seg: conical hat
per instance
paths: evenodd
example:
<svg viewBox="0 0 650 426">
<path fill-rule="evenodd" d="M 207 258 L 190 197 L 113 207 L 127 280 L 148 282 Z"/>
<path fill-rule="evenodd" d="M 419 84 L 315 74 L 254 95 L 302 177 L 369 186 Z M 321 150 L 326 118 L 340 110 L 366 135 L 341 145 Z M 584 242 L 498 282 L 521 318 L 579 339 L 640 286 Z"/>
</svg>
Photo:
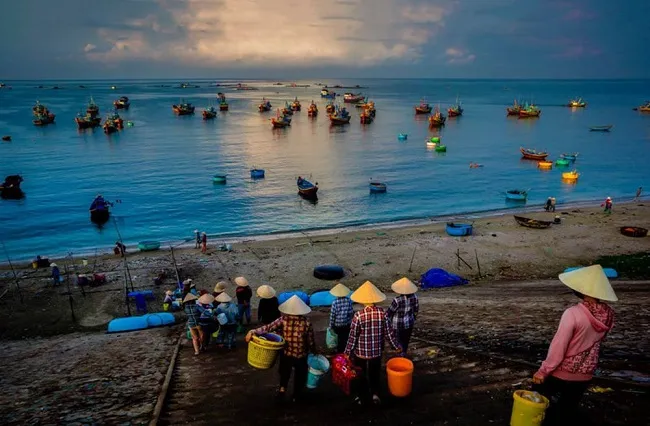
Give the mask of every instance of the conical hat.
<svg viewBox="0 0 650 426">
<path fill-rule="evenodd" d="M 300 299 L 297 295 L 293 295 L 293 296 L 283 303 L 278 308 L 280 312 L 289 315 L 305 315 L 311 312 L 311 308 Z"/>
<path fill-rule="evenodd" d="M 249 284 L 246 278 L 242 277 L 238 277 L 234 279 L 234 281 L 236 285 L 241 287 L 245 287 L 249 286 Z"/>
<path fill-rule="evenodd" d="M 227 293 L 223 292 L 220 295 L 215 298 L 216 301 L 222 303 L 226 303 L 232 301 L 232 299 Z"/>
<path fill-rule="evenodd" d="M 337 284 L 337 285 L 333 287 L 330 291 L 330 295 L 331 294 L 336 297 L 346 297 L 352 292 L 349 288 L 344 285 L 340 283 Z"/>
<path fill-rule="evenodd" d="M 396 293 L 404 295 L 414 294 L 418 291 L 418 287 L 411 281 L 408 278 L 404 277 L 399 280 L 395 282 L 391 285 L 391 289 Z"/>
<path fill-rule="evenodd" d="M 210 294 L 206 294 L 208 293 L 202 295 L 198 298 L 198 302 L 202 304 L 210 304 L 214 302 L 215 298 Z"/>
<path fill-rule="evenodd" d="M 214 292 L 221 292 L 225 291 L 226 285 L 226 283 L 222 281 L 220 281 L 215 285 Z"/>
<path fill-rule="evenodd" d="M 191 293 L 189 293 L 184 297 L 183 302 L 183 303 L 187 303 L 188 302 L 197 300 L 198 298 L 197 296 Z"/>
<path fill-rule="evenodd" d="M 374 284 L 369 281 L 367 281 L 360 287 L 351 295 L 351 299 L 355 302 L 363 304 L 372 304 L 381 302 L 386 299 L 386 295 L 379 290 Z"/>
<path fill-rule="evenodd" d="M 573 290 L 588 296 L 601 300 L 613 302 L 619 301 L 608 279 L 605 274 L 601 265 L 594 265 L 567 272 L 559 275 L 560 281 Z"/>
<path fill-rule="evenodd" d="M 259 297 L 265 299 L 269 299 L 273 298 L 276 294 L 276 292 L 271 286 L 267 285 L 263 285 L 258 288 L 256 292 Z"/>
</svg>

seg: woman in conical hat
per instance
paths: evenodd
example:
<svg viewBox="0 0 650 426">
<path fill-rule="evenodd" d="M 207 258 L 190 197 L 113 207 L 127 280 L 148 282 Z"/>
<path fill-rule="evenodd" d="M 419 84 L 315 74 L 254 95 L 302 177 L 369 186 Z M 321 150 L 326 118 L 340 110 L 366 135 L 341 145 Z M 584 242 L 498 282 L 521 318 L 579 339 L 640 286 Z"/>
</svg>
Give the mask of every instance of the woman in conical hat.
<svg viewBox="0 0 650 426">
<path fill-rule="evenodd" d="M 233 280 L 237 286 L 237 287 L 235 292 L 239 309 L 240 323 L 243 326 L 244 317 L 249 325 L 251 321 L 251 305 L 252 291 L 246 278 L 244 277 L 238 277 Z"/>
<path fill-rule="evenodd" d="M 614 302 L 618 300 L 610 283 L 600 265 L 594 265 L 558 275 L 560 281 L 572 290 L 575 295 L 581 299 L 579 303 L 565 310 L 561 318 L 558 329 L 550 345 L 547 357 L 533 377 L 534 389 L 549 399 L 558 402 L 552 403 L 547 411 L 545 424 L 557 424 L 561 420 L 572 425 L 582 396 L 588 387 L 598 363 L 601 343 L 614 324 L 614 311 L 606 302 Z"/>
<path fill-rule="evenodd" d="M 191 293 L 187 293 L 183 300 L 183 308 L 188 320 L 187 326 L 189 329 L 191 334 L 193 346 L 195 351 L 194 355 L 199 355 L 203 338 L 203 332 L 199 324 L 200 313 L 199 313 L 196 302 L 199 298 L 197 296 Z"/>
<path fill-rule="evenodd" d="M 216 298 L 225 291 L 226 287 L 226 283 L 223 281 L 219 281 L 215 286 L 212 295 Z"/>
<path fill-rule="evenodd" d="M 398 294 L 387 311 L 387 315 L 396 333 L 404 352 L 406 352 L 408 347 L 416 318 L 419 311 L 419 301 L 415 294 L 419 288 L 407 278 L 404 277 L 393 283 L 391 287 L 394 292 Z"/>
<path fill-rule="evenodd" d="M 308 366 L 307 361 L 308 354 L 316 351 L 313 326 L 305 316 L 312 310 L 298 296 L 294 295 L 279 306 L 279 310 L 283 315 L 271 323 L 249 332 L 246 337 L 246 342 L 250 341 L 252 336 L 277 331 L 285 338 L 285 344 L 280 359 L 279 367 L 280 379 L 280 385 L 278 391 L 278 398 L 283 398 L 291 375 L 291 370 L 295 368 L 294 381 L 294 400 L 300 399 L 306 386 Z"/>
<path fill-rule="evenodd" d="M 349 336 L 352 317 L 354 313 L 353 308 L 353 303 L 349 297 L 351 290 L 343 284 L 339 283 L 330 290 L 330 294 L 336 297 L 331 306 L 329 325 L 330 329 L 337 335 L 337 353 L 343 353 L 345 349 Z"/>
<path fill-rule="evenodd" d="M 222 345 L 225 343 L 227 349 L 233 349 L 235 345 L 235 337 L 239 320 L 239 311 L 237 305 L 232 302 L 232 298 L 224 291 L 214 300 L 219 303 L 215 312 L 215 317 L 218 319 L 220 315 L 225 316 L 226 320 L 225 324 L 220 324 L 220 332 L 217 338 L 217 344 Z"/>
<path fill-rule="evenodd" d="M 209 345 L 211 335 L 216 329 L 216 324 L 214 318 L 213 304 L 215 299 L 212 295 L 206 292 L 199 297 L 196 303 L 197 309 L 200 315 L 198 323 L 202 331 L 201 350 L 206 350 Z"/>
<path fill-rule="evenodd" d="M 358 380 L 356 399 L 358 403 L 366 403 L 371 401 L 376 404 L 380 403 L 379 393 L 380 387 L 381 361 L 385 340 L 388 340 L 393 348 L 401 352 L 402 348 L 395 336 L 394 330 L 383 309 L 374 305 L 385 300 L 386 296 L 368 280 L 350 296 L 352 300 L 365 305 L 364 309 L 355 313 L 352 320 L 350 334 L 344 353 L 352 358 L 354 363 L 360 367 L 365 380 Z"/>
<path fill-rule="evenodd" d="M 276 291 L 269 285 L 263 285 L 258 288 L 256 292 L 260 299 L 258 307 L 258 322 L 261 324 L 268 324 L 280 317 L 279 307 L 279 303 L 276 295 Z"/>
</svg>

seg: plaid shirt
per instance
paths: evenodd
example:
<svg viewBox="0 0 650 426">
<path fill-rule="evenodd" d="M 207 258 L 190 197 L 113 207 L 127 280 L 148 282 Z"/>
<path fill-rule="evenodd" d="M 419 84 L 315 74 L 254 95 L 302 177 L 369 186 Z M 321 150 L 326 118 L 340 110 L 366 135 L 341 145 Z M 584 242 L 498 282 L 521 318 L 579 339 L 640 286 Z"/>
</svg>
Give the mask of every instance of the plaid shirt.
<svg viewBox="0 0 650 426">
<path fill-rule="evenodd" d="M 354 353 L 358 358 L 367 359 L 381 357 L 383 349 L 385 336 L 387 337 L 392 347 L 398 350 L 402 348 L 397 341 L 392 327 L 383 309 L 375 306 L 366 306 L 364 309 L 354 314 L 351 326 L 351 330 L 345 352 L 348 356 Z"/>
<path fill-rule="evenodd" d="M 353 314 L 354 314 L 352 301 L 346 297 L 337 297 L 332 304 L 331 308 L 329 324 L 329 328 L 336 327 L 340 327 L 349 326 L 352 320 Z"/>
<path fill-rule="evenodd" d="M 284 315 L 271 323 L 254 330 L 253 333 L 258 335 L 273 331 L 280 330 L 282 335 L 286 342 L 284 349 L 284 354 L 291 357 L 300 358 L 306 357 L 311 350 L 315 351 L 315 344 L 314 333 L 312 325 L 304 316 L 284 316 Z"/>
<path fill-rule="evenodd" d="M 392 303 L 387 312 L 387 315 L 391 322 L 394 329 L 397 330 L 409 329 L 413 327 L 417 315 L 419 311 L 419 302 L 417 297 L 414 293 L 410 295 L 401 295 L 395 298 Z"/>
</svg>

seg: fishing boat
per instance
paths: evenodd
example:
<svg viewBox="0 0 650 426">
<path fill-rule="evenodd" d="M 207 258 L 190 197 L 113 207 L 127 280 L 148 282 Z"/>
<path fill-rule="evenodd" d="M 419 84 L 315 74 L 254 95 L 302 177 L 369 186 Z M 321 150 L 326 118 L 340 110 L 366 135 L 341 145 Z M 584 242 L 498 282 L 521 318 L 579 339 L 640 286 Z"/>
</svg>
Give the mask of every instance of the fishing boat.
<svg viewBox="0 0 650 426">
<path fill-rule="evenodd" d="M 464 110 L 461 106 L 461 103 L 457 97 L 456 104 L 448 108 L 448 117 L 450 118 L 462 116 Z"/>
<path fill-rule="evenodd" d="M 227 175 L 225 174 L 215 174 L 214 176 L 213 174 L 212 181 L 214 183 L 226 183 L 227 179 Z"/>
<path fill-rule="evenodd" d="M 417 115 L 421 115 L 430 114 L 432 110 L 432 109 L 431 105 L 424 100 L 425 99 L 422 99 L 420 105 L 415 106 L 415 114 Z"/>
<path fill-rule="evenodd" d="M 219 92 L 217 97 L 219 104 L 219 110 L 222 111 L 228 111 L 229 109 L 229 104 L 227 103 L 225 95 L 223 93 Z"/>
<path fill-rule="evenodd" d="M 542 229 L 549 228 L 552 224 L 552 222 L 539 220 L 518 216 L 515 215 L 514 218 L 517 223 L 522 226 L 535 229 Z"/>
<path fill-rule="evenodd" d="M 650 112 L 650 101 L 646 101 L 646 103 L 638 107 L 634 108 L 634 110 L 636 110 L 640 112 Z"/>
<path fill-rule="evenodd" d="M 286 102 L 285 101 L 285 105 L 283 109 L 282 110 L 283 115 L 288 116 L 292 116 L 294 113 L 294 111 L 293 111 L 290 103 Z"/>
<path fill-rule="evenodd" d="M 354 104 L 355 107 L 358 108 L 364 108 L 367 106 L 367 102 L 368 102 L 367 98 L 365 98 L 355 103 Z"/>
<path fill-rule="evenodd" d="M 532 104 L 528 105 L 527 103 L 519 112 L 519 118 L 536 118 L 540 116 L 541 114 L 541 109 L 540 109 L 536 106 Z"/>
<path fill-rule="evenodd" d="M 37 126 L 45 126 L 50 124 L 53 123 L 54 119 L 54 115 L 52 114 L 47 115 L 43 114 L 39 114 L 41 115 L 36 115 L 34 119 L 32 120 L 34 125 Z"/>
<path fill-rule="evenodd" d="M 211 106 L 208 107 L 202 111 L 202 114 L 203 120 L 208 120 L 216 118 L 217 115 L 217 111 L 215 107 Z"/>
<path fill-rule="evenodd" d="M 307 113 L 309 117 L 316 117 L 318 114 L 318 108 L 316 104 L 312 101 L 308 108 Z"/>
<path fill-rule="evenodd" d="M 549 155 L 548 152 L 539 152 L 533 149 L 529 149 L 521 147 L 520 146 L 520 151 L 524 159 L 528 159 L 532 160 L 541 161 L 545 160 L 548 155 Z"/>
<path fill-rule="evenodd" d="M 562 178 L 563 180 L 572 181 L 577 181 L 580 176 L 580 172 L 579 174 L 576 170 L 572 170 L 574 171 L 566 172 L 562 173 Z"/>
<path fill-rule="evenodd" d="M 172 104 L 172 108 L 175 114 L 180 116 L 185 115 L 189 115 L 194 114 L 195 108 L 191 103 L 183 102 L 185 101 L 181 100 L 181 103 L 173 105 Z"/>
<path fill-rule="evenodd" d="M 105 200 L 101 194 L 98 194 L 92 202 L 89 209 L 90 213 L 90 218 L 92 222 L 101 225 L 107 222 L 110 216 L 110 211 L 109 206 L 112 204 Z"/>
<path fill-rule="evenodd" d="M 94 100 L 91 96 L 86 110 L 87 117 L 88 116 L 91 118 L 96 118 L 98 117 L 100 112 L 99 109 L 98 105 L 94 102 Z"/>
<path fill-rule="evenodd" d="M 362 101 L 366 98 L 360 93 L 355 94 L 350 92 L 348 92 L 344 94 L 344 102 L 347 103 L 355 103 L 361 101 Z"/>
<path fill-rule="evenodd" d="M 5 199 L 19 200 L 25 197 L 25 195 L 20 186 L 23 181 L 22 176 L 18 175 L 10 175 L 5 177 L 4 182 L 0 186 L 0 198 Z"/>
<path fill-rule="evenodd" d="M 429 127 L 434 128 L 441 127 L 445 125 L 446 118 L 441 112 L 439 108 L 439 106 L 435 106 L 433 114 L 429 117 Z"/>
<path fill-rule="evenodd" d="M 525 201 L 527 200 L 527 196 L 528 194 L 526 190 L 522 190 L 514 189 L 515 190 L 510 190 L 506 191 L 506 199 L 513 201 Z"/>
<path fill-rule="evenodd" d="M 128 110 L 130 106 L 130 102 L 128 97 L 124 96 L 122 96 L 117 100 L 113 102 L 115 109 L 123 109 Z"/>
<path fill-rule="evenodd" d="M 370 193 L 383 193 L 387 192 L 387 185 L 384 183 L 377 181 L 371 179 L 369 183 L 369 189 Z"/>
<path fill-rule="evenodd" d="M 567 154 L 563 154 L 562 153 L 561 158 L 574 162 L 576 161 L 579 154 L 580 153 L 576 152 L 574 153 Z"/>
<path fill-rule="evenodd" d="M 560 158 L 556 160 L 555 165 L 558 166 L 569 166 L 572 162 L 573 161 L 564 158 Z"/>
<path fill-rule="evenodd" d="M 291 119 L 288 115 L 284 114 L 279 110 L 277 111 L 277 115 L 276 117 L 271 119 L 273 129 L 274 128 L 285 128 L 291 125 Z"/>
<path fill-rule="evenodd" d="M 321 96 L 322 98 L 333 99 L 336 97 L 336 93 L 334 92 L 330 92 L 327 88 L 323 88 L 321 91 Z"/>
<path fill-rule="evenodd" d="M 466 224 L 460 223 L 448 222 L 446 225 L 446 231 L 448 235 L 453 236 L 468 236 L 472 235 L 473 229 L 473 224 Z"/>
<path fill-rule="evenodd" d="M 568 107 L 573 108 L 585 108 L 587 104 L 586 103 L 582 98 L 578 98 L 576 99 L 571 99 L 567 105 Z"/>
<path fill-rule="evenodd" d="M 109 118 L 106 118 L 104 122 L 103 127 L 102 125 L 104 133 L 109 134 L 115 133 L 118 129 L 115 125 L 114 121 Z"/>
<path fill-rule="evenodd" d="M 318 185 L 317 181 L 315 184 L 299 176 L 297 179 L 298 194 L 307 199 L 316 199 L 317 197 Z"/>
<path fill-rule="evenodd" d="M 360 123 L 363 124 L 370 124 L 372 123 L 374 119 L 372 115 L 366 110 L 360 114 Z"/>
<path fill-rule="evenodd" d="M 336 108 L 335 104 L 333 102 L 329 102 L 326 106 L 326 112 L 329 114 L 334 113 L 334 112 Z"/>
<path fill-rule="evenodd" d="M 265 178 L 265 170 L 263 169 L 254 168 L 250 170 L 250 175 L 252 179 L 258 179 Z"/>
<path fill-rule="evenodd" d="M 523 109 L 520 103 L 515 99 L 512 106 L 508 107 L 507 108 L 507 115 L 510 116 L 519 116 L 520 111 Z"/>
<path fill-rule="evenodd" d="M 539 161 L 537 167 L 541 169 L 552 169 L 553 163 L 552 161 Z"/>
<path fill-rule="evenodd" d="M 101 124 L 101 119 L 98 117 L 91 117 L 87 114 L 78 113 L 75 119 L 76 124 L 77 122 L 78 129 L 85 129 L 99 127 Z"/>
<path fill-rule="evenodd" d="M 272 106 L 270 102 L 264 98 L 263 97 L 262 102 L 258 107 L 259 112 L 267 112 L 271 110 Z"/>
<path fill-rule="evenodd" d="M 349 124 L 351 117 L 349 113 L 345 107 L 339 107 L 337 106 L 334 111 L 329 117 L 332 125 L 340 125 Z"/>
<path fill-rule="evenodd" d="M 293 111 L 301 111 L 301 105 L 297 97 L 296 97 L 292 103 L 291 104 L 290 109 Z"/>
<path fill-rule="evenodd" d="M 604 125 L 602 126 L 592 126 L 588 129 L 593 132 L 609 132 L 613 127 L 613 125 Z"/>
<path fill-rule="evenodd" d="M 123 129 L 124 127 L 124 122 L 120 115 L 118 114 L 116 109 L 112 114 L 107 115 L 106 121 L 111 121 L 117 129 Z"/>
<path fill-rule="evenodd" d="M 2 137 L 2 141 L 10 142 L 12 138 L 11 137 L 10 135 L 5 135 L 3 136 Z"/>
<path fill-rule="evenodd" d="M 408 134 L 404 133 L 400 133 L 399 135 L 398 133 L 398 140 L 403 141 L 407 140 L 408 138 Z"/>
</svg>

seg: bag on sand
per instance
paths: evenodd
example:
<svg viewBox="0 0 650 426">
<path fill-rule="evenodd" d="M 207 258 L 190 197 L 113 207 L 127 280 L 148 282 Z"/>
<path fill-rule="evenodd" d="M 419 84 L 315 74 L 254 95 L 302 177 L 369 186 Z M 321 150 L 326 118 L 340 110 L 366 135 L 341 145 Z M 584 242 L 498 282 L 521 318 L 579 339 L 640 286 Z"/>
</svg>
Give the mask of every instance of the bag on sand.
<svg viewBox="0 0 650 426">
<path fill-rule="evenodd" d="M 326 334 L 326 345 L 328 349 L 333 349 L 337 348 L 338 344 L 338 335 L 331 329 L 333 328 L 328 328 Z"/>
</svg>

